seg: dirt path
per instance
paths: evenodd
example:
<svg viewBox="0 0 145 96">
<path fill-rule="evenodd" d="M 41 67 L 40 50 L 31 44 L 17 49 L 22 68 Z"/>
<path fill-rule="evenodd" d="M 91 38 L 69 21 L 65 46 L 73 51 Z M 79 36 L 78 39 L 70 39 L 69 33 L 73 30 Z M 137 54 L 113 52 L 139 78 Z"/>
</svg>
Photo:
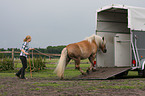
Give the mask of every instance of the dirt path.
<svg viewBox="0 0 145 96">
<path fill-rule="evenodd" d="M 55 78 L 52 79 L 48 78 L 34 78 L 26 80 L 21 80 L 15 77 L 1 77 L 0 75 L 0 96 L 145 96 L 145 78 L 131 78 L 121 79 L 103 80 L 58 80 Z"/>
</svg>

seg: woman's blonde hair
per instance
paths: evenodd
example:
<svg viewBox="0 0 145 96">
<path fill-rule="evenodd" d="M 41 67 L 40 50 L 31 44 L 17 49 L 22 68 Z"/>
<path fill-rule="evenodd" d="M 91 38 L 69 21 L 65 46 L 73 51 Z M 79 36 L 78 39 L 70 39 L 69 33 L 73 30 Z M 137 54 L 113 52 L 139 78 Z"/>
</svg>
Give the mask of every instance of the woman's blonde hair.
<svg viewBox="0 0 145 96">
<path fill-rule="evenodd" d="M 29 35 L 27 35 L 25 39 L 23 41 L 25 42 L 29 39 L 31 39 L 31 36 Z"/>
</svg>

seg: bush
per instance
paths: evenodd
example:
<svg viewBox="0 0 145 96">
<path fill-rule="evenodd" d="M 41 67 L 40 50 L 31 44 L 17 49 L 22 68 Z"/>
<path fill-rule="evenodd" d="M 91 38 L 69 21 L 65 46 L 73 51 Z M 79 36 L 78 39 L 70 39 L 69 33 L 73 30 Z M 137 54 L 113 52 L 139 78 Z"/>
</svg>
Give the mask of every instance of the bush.
<svg viewBox="0 0 145 96">
<path fill-rule="evenodd" d="M 41 57 L 37 58 L 33 58 L 33 62 L 32 64 L 32 59 L 30 60 L 31 66 L 31 70 L 36 72 L 45 68 L 46 67 L 45 64 L 45 59 L 41 59 L 43 58 Z M 28 65 L 27 70 L 30 71 L 30 67 L 29 60 L 27 60 L 27 67 Z M 33 65 L 33 63 L 34 63 L 34 64 Z"/>
<path fill-rule="evenodd" d="M 6 58 L 0 59 L 0 71 L 10 70 L 14 70 L 13 61 L 13 60 L 8 57 L 4 57 Z"/>
<path fill-rule="evenodd" d="M 3 58 L 4 56 L 4 54 L 2 53 L 0 53 L 0 58 Z"/>
</svg>

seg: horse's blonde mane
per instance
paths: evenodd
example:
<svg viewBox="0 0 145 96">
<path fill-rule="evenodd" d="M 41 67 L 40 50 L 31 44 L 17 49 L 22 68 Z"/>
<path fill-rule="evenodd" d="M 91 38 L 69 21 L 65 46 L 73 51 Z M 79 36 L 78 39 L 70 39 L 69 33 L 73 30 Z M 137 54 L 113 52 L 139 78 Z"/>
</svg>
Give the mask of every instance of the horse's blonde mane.
<svg viewBox="0 0 145 96">
<path fill-rule="evenodd" d="M 102 41 L 102 37 L 101 37 L 97 35 L 94 34 L 89 37 L 85 38 L 85 40 L 86 40 L 91 43 L 92 43 L 93 40 L 95 40 L 95 41 L 98 46 L 101 39 Z"/>
<path fill-rule="evenodd" d="M 95 34 L 91 35 L 93 36 L 87 37 L 84 39 L 88 41 L 91 43 L 95 38 Z"/>
</svg>

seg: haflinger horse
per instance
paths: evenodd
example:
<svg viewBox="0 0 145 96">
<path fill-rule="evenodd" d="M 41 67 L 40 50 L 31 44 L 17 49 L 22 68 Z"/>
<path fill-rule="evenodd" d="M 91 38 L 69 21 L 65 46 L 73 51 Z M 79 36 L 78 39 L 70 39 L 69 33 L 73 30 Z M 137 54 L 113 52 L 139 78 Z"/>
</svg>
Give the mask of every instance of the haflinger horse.
<svg viewBox="0 0 145 96">
<path fill-rule="evenodd" d="M 93 34 L 92 36 L 88 37 L 84 40 L 80 42 L 67 45 L 62 51 L 61 54 L 61 56 L 58 63 L 56 68 L 54 72 L 58 74 L 56 75 L 61 78 L 62 80 L 64 76 L 64 72 L 65 68 L 71 59 L 73 59 L 75 61 L 75 65 L 76 69 L 78 69 L 83 75 L 86 74 L 80 67 L 80 61 L 81 59 L 85 59 L 88 58 L 91 64 L 88 70 L 86 71 L 88 72 L 93 69 L 93 62 L 95 58 L 97 51 L 97 49 L 100 49 L 104 52 L 102 53 L 106 53 L 107 51 L 106 46 L 106 42 L 104 38 L 105 37 L 101 37 L 97 35 Z"/>
</svg>

